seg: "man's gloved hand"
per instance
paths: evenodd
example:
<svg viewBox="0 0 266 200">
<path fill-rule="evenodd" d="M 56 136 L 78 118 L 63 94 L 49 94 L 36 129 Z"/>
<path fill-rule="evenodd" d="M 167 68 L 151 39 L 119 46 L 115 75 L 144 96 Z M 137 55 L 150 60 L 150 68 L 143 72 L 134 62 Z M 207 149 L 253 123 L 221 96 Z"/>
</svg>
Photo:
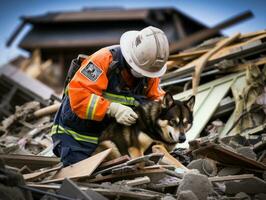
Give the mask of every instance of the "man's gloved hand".
<svg viewBox="0 0 266 200">
<path fill-rule="evenodd" d="M 138 116 L 133 110 L 133 109 L 127 106 L 123 105 L 119 103 L 112 102 L 110 105 L 108 110 L 107 111 L 107 115 L 108 113 L 111 117 L 115 117 L 117 122 L 124 125 L 129 126 L 135 123 Z"/>
</svg>

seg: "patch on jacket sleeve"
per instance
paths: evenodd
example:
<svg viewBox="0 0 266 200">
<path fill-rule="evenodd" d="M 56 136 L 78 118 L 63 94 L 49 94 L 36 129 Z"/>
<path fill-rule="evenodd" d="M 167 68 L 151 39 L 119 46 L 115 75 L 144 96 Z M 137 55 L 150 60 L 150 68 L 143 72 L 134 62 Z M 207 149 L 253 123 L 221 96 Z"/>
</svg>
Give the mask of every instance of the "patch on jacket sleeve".
<svg viewBox="0 0 266 200">
<path fill-rule="evenodd" d="M 82 74 L 90 80 L 94 82 L 96 81 L 103 72 L 98 66 L 91 62 L 89 62 L 86 67 L 84 67 L 81 71 Z"/>
</svg>

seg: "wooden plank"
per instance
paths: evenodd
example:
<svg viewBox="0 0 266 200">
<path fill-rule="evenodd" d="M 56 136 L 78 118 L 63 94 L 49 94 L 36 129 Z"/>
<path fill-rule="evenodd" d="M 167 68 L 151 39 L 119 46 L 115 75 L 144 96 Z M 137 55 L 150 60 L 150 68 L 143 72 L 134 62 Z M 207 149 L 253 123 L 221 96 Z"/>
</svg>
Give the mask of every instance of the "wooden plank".
<svg viewBox="0 0 266 200">
<path fill-rule="evenodd" d="M 49 157 L 41 156 L 27 155 L 11 154 L 5 155 L 7 154 L 0 154 L 0 159 L 3 159 L 7 165 L 18 168 L 21 168 L 26 165 L 27 166 L 32 170 L 35 170 L 43 168 L 50 167 L 54 166 L 60 162 L 60 159 L 56 157 Z"/>
<path fill-rule="evenodd" d="M 42 189 L 46 190 L 51 189 L 57 190 L 60 189 L 61 185 L 62 184 L 47 184 L 31 183 L 27 183 L 26 185 L 30 187 L 36 188 L 38 189 Z M 87 188 L 83 187 L 85 191 Z"/>
<path fill-rule="evenodd" d="M 124 182 L 127 184 L 125 185 L 131 186 L 135 186 L 144 184 L 149 183 L 151 182 L 150 178 L 147 176 L 143 176 L 145 177 L 136 178 L 138 179 L 131 180 Z"/>
<path fill-rule="evenodd" d="M 174 61 L 179 59 L 183 59 L 198 57 L 208 52 L 211 49 L 202 49 L 204 50 L 199 50 L 188 52 L 182 52 L 178 54 L 174 54 L 169 56 L 168 60 Z"/>
<path fill-rule="evenodd" d="M 109 154 L 111 151 L 111 149 L 108 149 L 88 158 L 81 161 L 72 165 L 66 167 L 62 169 L 51 178 L 53 179 L 46 181 L 45 181 L 41 183 L 46 183 L 57 182 L 61 181 L 65 178 L 75 179 L 76 178 L 87 177 L 91 175 L 94 171 L 102 162 Z"/>
<path fill-rule="evenodd" d="M 130 157 L 127 155 L 123 155 L 125 156 L 122 156 L 118 158 L 102 163 L 97 169 L 97 171 L 99 171 L 113 166 L 121 164 L 130 160 Z"/>
<path fill-rule="evenodd" d="M 196 101 L 193 110 L 193 124 L 190 130 L 186 134 L 186 141 L 183 143 L 178 143 L 176 147 L 183 148 L 188 148 L 189 146 L 188 142 L 197 138 L 200 134 L 215 112 L 220 104 L 221 100 L 226 96 L 232 85 L 240 80 L 245 80 L 245 73 L 241 73 L 237 74 L 232 74 L 222 78 L 213 81 L 200 86 L 198 92 L 196 96 Z M 180 100 L 184 100 L 192 95 L 192 90 L 186 90 L 188 91 L 174 95 L 174 99 Z"/>
<path fill-rule="evenodd" d="M 113 189 L 97 188 L 92 188 L 92 190 L 101 194 L 110 199 L 136 199 L 147 200 L 162 199 L 164 195 L 163 194 L 155 193 L 154 191 L 139 189 L 133 189 L 136 191 L 129 191 Z M 139 191 L 140 190 L 142 191 Z"/>
<path fill-rule="evenodd" d="M 254 48 L 252 47 L 257 46 L 261 44 L 262 44 L 266 37 L 266 34 L 263 34 L 256 37 L 252 38 L 251 38 L 248 40 L 244 42 L 243 42 L 228 46 L 224 48 L 220 51 L 214 54 L 211 58 L 213 60 L 219 59 L 219 58 L 228 56 L 229 55 L 238 53 L 250 48 Z"/>
<path fill-rule="evenodd" d="M 168 61 L 173 61 L 186 59 L 194 59 L 201 56 L 211 50 L 212 49 L 202 49 L 198 50 L 193 50 L 189 51 L 181 52 L 177 54 L 173 54 L 169 56 Z M 247 39 L 252 37 L 256 37 L 261 35 L 266 34 L 266 30 L 262 30 L 260 31 L 254 32 L 243 34 L 241 34 L 239 38 L 240 40 Z"/>
<path fill-rule="evenodd" d="M 240 175 L 233 175 L 217 177 L 209 177 L 208 179 L 212 182 L 221 182 L 225 181 L 238 180 L 249 179 L 255 177 L 253 174 L 244 174 Z"/>
<path fill-rule="evenodd" d="M 43 171 L 30 173 L 28 174 L 24 174 L 23 177 L 26 181 L 32 181 L 38 178 L 42 178 L 41 177 L 46 175 L 51 172 L 56 171 L 62 168 L 62 166 L 59 166 L 49 169 Z"/>
<path fill-rule="evenodd" d="M 33 115 L 36 119 L 37 118 L 47 115 L 49 115 L 56 112 L 59 108 L 61 104 L 60 103 L 56 103 L 52 105 L 50 105 L 48 106 L 40 109 L 34 112 Z"/>
<path fill-rule="evenodd" d="M 260 58 L 252 60 L 247 61 L 244 63 L 240 64 L 236 66 L 229 67 L 225 69 L 221 70 L 223 71 L 230 72 L 238 72 L 246 70 L 248 67 L 252 65 L 252 66 L 256 66 L 265 65 L 266 63 L 266 57 L 261 57 L 263 58 Z"/>
<path fill-rule="evenodd" d="M 144 192 L 147 190 L 139 189 L 137 191 L 136 187 L 134 190 L 136 191 L 126 191 L 120 190 L 120 191 L 102 188 L 94 188 L 83 186 L 78 186 L 80 190 L 85 191 L 89 188 L 94 191 L 99 193 L 105 196 L 108 196 L 113 199 L 114 197 L 115 199 L 118 195 L 121 199 L 138 199 L 146 200 L 162 199 L 159 197 L 164 195 L 162 194 L 157 192 L 151 191 Z M 38 184 L 28 183 L 27 186 L 39 189 L 43 189 L 46 190 L 51 189 L 56 190 L 60 189 L 61 185 L 57 184 L 56 186 L 55 184 L 51 185 Z"/>
<path fill-rule="evenodd" d="M 244 42 L 229 46 L 224 48 L 220 51 L 211 56 L 208 61 L 207 66 L 215 63 L 220 61 L 220 60 L 233 58 L 241 54 L 243 57 L 243 55 L 257 53 L 257 51 L 263 51 L 265 50 L 266 42 L 265 43 L 266 34 L 263 34 Z M 178 77 L 185 74 L 190 75 L 188 74 L 192 73 L 198 61 L 197 60 L 199 59 L 196 59 L 184 66 L 170 73 L 165 74 L 161 77 L 162 81 L 169 79 L 169 78 Z"/>
<path fill-rule="evenodd" d="M 206 65 L 211 56 L 212 56 L 216 53 L 220 53 L 220 50 L 224 47 L 236 40 L 240 35 L 240 33 L 236 33 L 236 34 L 219 42 L 213 49 L 209 51 L 198 59 L 197 58 L 197 62 L 195 65 L 195 69 L 193 74 L 192 85 L 193 95 L 196 95 L 198 87 L 200 80 L 200 76 L 203 69 Z"/>
<path fill-rule="evenodd" d="M 243 40 L 241 39 L 246 39 L 251 37 L 255 37 L 259 35 L 265 34 L 266 32 L 266 30 L 259 30 L 259 31 L 247 33 L 241 35 L 240 39 Z"/>
<path fill-rule="evenodd" d="M 219 145 L 213 144 L 214 143 L 210 143 L 206 146 L 205 146 L 193 151 L 193 154 L 198 155 L 202 155 L 212 159 L 221 163 L 233 166 L 239 166 L 243 168 L 245 168 L 257 170 L 266 170 L 266 166 L 262 163 L 258 162 L 257 161 L 246 157 L 235 152 L 229 150 Z"/>
<path fill-rule="evenodd" d="M 254 16 L 253 15 L 252 12 L 248 11 L 246 11 L 242 13 L 229 19 L 225 21 L 218 24 L 212 28 L 202 30 L 195 33 L 178 41 L 171 43 L 170 48 L 169 46 L 170 50 L 171 53 L 188 47 L 191 45 L 201 41 L 212 36 L 216 34 L 222 29 L 230 26 L 240 22 Z"/>
<path fill-rule="evenodd" d="M 156 169 L 146 170 L 142 169 L 135 172 L 131 172 L 122 174 L 114 174 L 98 177 L 97 177 L 93 179 L 86 180 L 86 182 L 92 183 L 103 182 L 113 182 L 121 180 L 130 179 L 138 177 L 141 177 L 146 176 L 159 174 L 166 173 L 167 170 L 165 169 Z"/>
</svg>

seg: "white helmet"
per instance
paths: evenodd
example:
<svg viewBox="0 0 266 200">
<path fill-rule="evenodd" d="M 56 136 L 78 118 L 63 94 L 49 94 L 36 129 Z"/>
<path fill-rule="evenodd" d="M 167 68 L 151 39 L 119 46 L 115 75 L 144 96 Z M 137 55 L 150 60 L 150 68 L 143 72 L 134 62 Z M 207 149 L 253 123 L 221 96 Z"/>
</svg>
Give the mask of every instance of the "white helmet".
<svg viewBox="0 0 266 200">
<path fill-rule="evenodd" d="M 146 77 L 159 77 L 163 75 L 167 69 L 166 64 L 167 59 L 168 61 L 169 51 L 169 46 L 167 38 L 162 30 L 151 26 L 150 26 L 140 31 L 130 31 L 126 32 L 121 36 L 120 41 L 120 45 L 122 54 L 127 62 L 132 68 L 132 69 Z"/>
</svg>

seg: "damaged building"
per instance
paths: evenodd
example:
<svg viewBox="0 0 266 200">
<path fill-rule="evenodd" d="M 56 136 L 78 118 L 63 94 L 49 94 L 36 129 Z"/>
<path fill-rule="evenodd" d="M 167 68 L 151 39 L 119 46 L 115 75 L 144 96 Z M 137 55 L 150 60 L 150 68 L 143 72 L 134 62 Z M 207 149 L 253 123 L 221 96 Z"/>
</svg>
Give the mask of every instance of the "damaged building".
<svg viewBox="0 0 266 200">
<path fill-rule="evenodd" d="M 15 76 L 24 77 L 9 66 L 2 70 L 0 81 L 6 87 L 4 91 L 7 97 L 12 100 L 8 107 L 14 107 L 16 100 L 26 96 L 16 107 L 5 111 L 0 123 L 0 157 L 3 161 L 0 165 L 0 196 L 11 199 L 13 194 L 18 195 L 17 199 L 96 199 L 100 200 L 115 199 L 196 200 L 217 200 L 221 199 L 244 200 L 249 199 L 266 200 L 266 108 L 266 30 L 243 34 L 239 33 L 224 37 L 218 32 L 224 27 L 238 20 L 233 19 L 208 29 L 196 22 L 193 26 L 186 27 L 183 22 L 190 19 L 171 9 L 147 9 L 136 12 L 111 10 L 102 15 L 102 11 L 94 11 L 93 16 L 84 11 L 77 13 L 53 13 L 38 17 L 24 18 L 24 22 L 34 24 L 33 28 L 20 43 L 21 47 L 36 53 L 34 63 L 43 63 L 42 59 L 62 59 L 62 70 L 67 71 L 65 64 L 70 57 L 82 52 L 88 54 L 98 48 L 118 42 L 119 35 L 126 30 L 141 28 L 148 25 L 157 25 L 164 30 L 170 42 L 171 52 L 167 64 L 167 71 L 161 78 L 161 88 L 174 94 L 174 99 L 183 101 L 194 95 L 196 100 L 193 111 L 193 125 L 186 135 L 187 140 L 183 143 L 177 144 L 173 151 L 168 152 L 164 146 L 159 144 L 153 145 L 149 154 L 136 158 L 130 158 L 127 154 L 112 160 L 105 159 L 111 154 L 111 149 L 105 150 L 75 164 L 63 168 L 59 158 L 53 156 L 50 132 L 54 115 L 60 104 L 60 99 L 54 95 L 54 91 L 40 86 L 35 91 L 27 91 L 25 82 L 12 80 Z M 78 45 L 70 51 L 70 46 L 60 46 L 59 42 L 52 48 L 43 46 L 53 34 L 57 37 L 61 34 L 66 38 L 71 32 L 63 33 L 56 29 L 50 30 L 52 23 L 59 23 L 63 26 L 77 21 L 94 24 L 99 21 L 106 23 L 110 20 L 114 25 L 112 30 L 100 33 L 102 43 L 92 42 L 92 33 L 88 34 L 88 42 L 85 47 L 79 45 L 76 37 L 72 37 L 73 45 Z M 38 47 L 27 46 L 39 34 L 44 34 L 46 39 L 37 43 Z M 7 99 L 1 98 L 1 108 L 7 108 Z M 17 90 L 22 91 L 24 95 L 12 96 Z M 49 57 L 55 49 L 59 54 Z M 79 36 L 84 39 L 88 29 L 84 29 L 84 35 Z M 109 32 L 113 37 L 107 38 Z M 124 12 L 129 12 L 126 18 Z M 170 25 L 174 20 L 175 26 Z M 180 20 L 182 27 L 176 20 Z M 243 19 L 243 15 L 237 19 Z M 51 31 L 51 36 L 47 33 Z"/>
<path fill-rule="evenodd" d="M 45 82 L 47 84 L 62 85 L 72 59 L 76 58 L 80 54 L 89 55 L 101 48 L 119 43 L 120 36 L 126 31 L 131 30 L 139 30 L 149 26 L 154 26 L 164 30 L 171 44 L 187 36 L 206 28 L 206 26 L 194 19 L 173 8 L 143 9 L 125 9 L 119 8 L 107 9 L 85 9 L 81 11 L 73 12 L 59 12 L 49 13 L 37 16 L 25 16 L 21 17 L 21 23 L 7 41 L 7 46 L 11 45 L 26 25 L 30 25 L 31 29 L 26 33 L 17 46 L 29 52 L 35 58 L 40 60 L 39 63 L 50 62 L 46 63 L 56 70 L 53 74 L 56 76 L 63 75 L 54 81 L 50 80 Z M 26 68 L 25 63 L 22 68 Z"/>
</svg>

